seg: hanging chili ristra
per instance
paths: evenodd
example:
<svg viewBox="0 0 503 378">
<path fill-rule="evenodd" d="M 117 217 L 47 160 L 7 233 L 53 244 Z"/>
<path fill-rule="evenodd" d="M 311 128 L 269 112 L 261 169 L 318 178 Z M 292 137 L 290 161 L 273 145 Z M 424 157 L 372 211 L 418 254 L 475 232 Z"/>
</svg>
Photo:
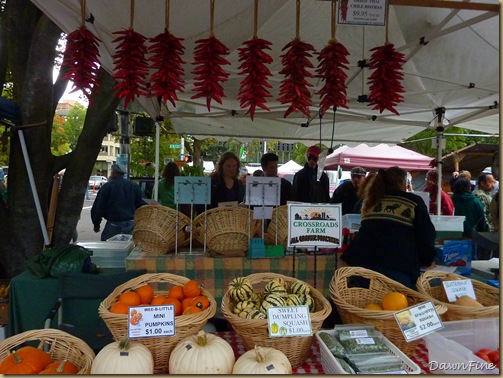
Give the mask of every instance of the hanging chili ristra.
<svg viewBox="0 0 503 378">
<path fill-rule="evenodd" d="M 198 92 L 190 98 L 194 99 L 201 98 L 206 98 L 207 108 L 209 112 L 212 99 L 222 105 L 222 97 L 225 97 L 223 88 L 220 83 L 227 81 L 229 74 L 223 70 L 222 66 L 231 64 L 223 57 L 228 55 L 229 51 L 227 47 L 215 37 L 213 36 L 206 39 L 200 39 L 195 42 L 196 46 L 194 53 L 194 63 L 197 67 L 191 72 L 196 75 L 194 82 L 193 92 Z"/>
<path fill-rule="evenodd" d="M 307 69 L 314 67 L 309 58 L 313 57 L 309 51 L 314 51 L 313 45 L 296 38 L 285 46 L 282 50 L 287 52 L 280 56 L 283 68 L 278 72 L 285 76 L 281 83 L 278 101 L 283 104 L 289 103 L 291 104 L 284 114 L 285 119 L 291 112 L 300 111 L 310 118 L 310 112 L 309 108 L 312 104 L 311 93 L 309 89 L 313 85 L 305 79 L 314 77 Z"/>
<path fill-rule="evenodd" d="M 173 106 L 176 107 L 175 101 L 178 100 L 177 91 L 183 92 L 185 82 L 183 78 L 184 72 L 183 64 L 185 63 L 182 58 L 185 49 L 181 42 L 184 38 L 178 38 L 165 29 L 164 32 L 150 39 L 151 45 L 149 50 L 152 55 L 150 59 L 152 69 L 156 70 L 150 77 L 151 84 L 150 88 L 150 96 L 155 97 L 162 97 L 162 102 L 170 101 Z"/>
<path fill-rule="evenodd" d="M 316 70 L 316 77 L 321 79 L 324 83 L 323 87 L 316 94 L 320 95 L 320 115 L 323 116 L 328 109 L 332 107 L 341 107 L 348 108 L 347 104 L 349 101 L 346 92 L 346 84 L 347 74 L 343 71 L 348 69 L 349 62 L 347 58 L 349 54 L 348 50 L 342 44 L 337 42 L 335 39 L 331 39 L 326 47 L 324 47 L 318 55 L 318 59 L 319 63 Z"/>
<path fill-rule="evenodd" d="M 381 114 L 384 110 L 388 110 L 398 115 L 400 114 L 394 107 L 405 100 L 402 95 L 405 91 L 401 83 L 403 76 L 402 69 L 405 62 L 405 55 L 399 52 L 394 48 L 394 44 L 387 43 L 383 46 L 377 47 L 369 50 L 373 52 L 369 61 L 369 69 L 376 69 L 368 78 L 370 97 L 368 106 L 373 106 L 373 110 L 378 110 Z"/>
<path fill-rule="evenodd" d="M 269 108 L 265 105 L 267 97 L 273 97 L 266 88 L 272 88 L 268 81 L 268 77 L 273 75 L 265 64 L 270 64 L 273 60 L 271 56 L 263 50 L 271 50 L 272 43 L 266 40 L 259 38 L 254 38 L 243 43 L 244 47 L 239 48 L 239 62 L 241 62 L 239 69 L 239 75 L 247 75 L 241 82 L 238 98 L 241 108 L 249 108 L 246 114 L 250 114 L 251 119 L 253 120 L 256 107 L 269 111 Z"/>
<path fill-rule="evenodd" d="M 146 46 L 147 38 L 131 28 L 111 33 L 120 36 L 112 41 L 114 43 L 119 43 L 116 52 L 113 56 L 114 70 L 112 77 L 118 81 L 114 88 L 116 94 L 120 99 L 124 98 L 124 108 L 127 108 L 128 103 L 134 100 L 135 96 L 146 96 L 147 92 L 146 87 L 147 85 L 145 80 L 148 73 L 148 64 L 145 57 L 148 51 Z"/>
</svg>

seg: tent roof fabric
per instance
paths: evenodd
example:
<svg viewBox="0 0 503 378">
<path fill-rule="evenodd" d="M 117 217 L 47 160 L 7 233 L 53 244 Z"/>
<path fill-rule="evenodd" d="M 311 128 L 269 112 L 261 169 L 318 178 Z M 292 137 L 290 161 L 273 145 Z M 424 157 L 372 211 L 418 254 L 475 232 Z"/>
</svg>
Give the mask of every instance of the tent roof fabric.
<svg viewBox="0 0 503 378">
<path fill-rule="evenodd" d="M 284 119 L 284 114 L 289 105 L 278 102 L 280 86 L 284 77 L 280 75 L 282 48 L 296 36 L 296 0 L 261 0 L 259 4 L 257 36 L 272 42 L 270 72 L 271 96 L 266 104 L 270 111 L 258 109 L 253 122 L 236 100 L 243 77 L 239 73 L 238 48 L 253 35 L 254 1 L 219 0 L 214 4 L 214 35 L 228 47 L 230 52 L 226 58 L 231 64 L 222 67 L 230 76 L 223 86 L 225 96 L 220 104 L 213 101 L 209 113 L 204 98 L 193 99 L 194 75 L 193 55 L 195 41 L 210 36 L 210 1 L 185 0 L 170 2 L 169 30 L 176 36 L 183 38 L 186 84 L 174 108 L 171 104 L 160 104 L 157 98 L 138 98 L 132 105 L 139 105 L 154 117 L 160 115 L 170 118 L 177 133 L 189 134 L 201 139 L 212 137 L 222 140 L 234 138 L 244 141 L 255 139 L 300 142 L 306 145 L 322 142 L 327 146 L 343 143 L 352 147 L 364 142 L 370 145 L 382 143 L 397 144 L 425 129 L 437 129 L 437 109 L 445 109 L 442 120 L 445 129 L 456 126 L 499 135 L 499 13 L 491 11 L 399 5 L 389 5 L 388 27 L 338 24 L 336 38 L 350 51 L 346 83 L 349 108 L 329 109 L 321 120 L 318 113 L 320 100 L 318 93 L 324 83 L 318 78 L 310 78 L 312 101 L 310 118 L 296 111 Z M 403 66 L 404 102 L 396 107 L 401 116 L 386 111 L 380 113 L 358 99 L 369 94 L 368 78 L 373 71 L 360 65 L 370 58 L 372 48 L 384 45 L 388 33 L 396 49 L 405 54 L 407 62 Z M 92 14 L 95 22 L 85 24 L 102 42 L 99 47 L 101 64 L 107 71 L 114 72 L 112 56 L 116 49 L 113 32 L 128 28 L 131 24 L 131 12 L 124 0 L 86 1 L 86 15 Z M 313 45 L 318 52 L 331 40 L 331 1 L 303 0 L 300 7 L 300 39 Z M 133 28 L 150 39 L 162 33 L 165 25 L 165 0 L 135 0 Z M 80 26 L 81 19 L 80 0 L 31 0 L 67 34 Z M 313 54 L 311 73 L 315 74 L 317 54 Z M 485 0 L 486 3 L 498 5 L 498 0 Z"/>
<path fill-rule="evenodd" d="M 499 151 L 499 145 L 495 144 L 487 144 L 481 143 L 471 145 L 452 152 L 444 156 L 443 157 L 443 172 L 451 172 L 455 170 L 455 162 L 458 161 L 460 170 L 467 170 L 471 172 L 474 179 L 487 167 L 491 166 L 495 157 L 495 153 Z"/>
<path fill-rule="evenodd" d="M 384 144 L 380 144 L 371 148 L 364 143 L 353 148 L 348 148 L 338 153 L 335 152 L 327 157 L 325 164 L 325 169 L 329 170 L 333 170 L 340 166 L 345 170 L 351 167 L 360 166 L 368 170 L 375 170 L 381 168 L 387 168 L 393 166 L 398 166 L 408 171 L 427 170 L 431 169 L 434 165 L 435 159 L 404 148 L 399 146 L 391 146 Z"/>
<path fill-rule="evenodd" d="M 278 168 L 278 173 L 286 173 L 284 174 L 291 173 L 295 173 L 304 167 L 292 160 L 289 160 L 287 163 L 283 164 L 279 167 Z"/>
</svg>

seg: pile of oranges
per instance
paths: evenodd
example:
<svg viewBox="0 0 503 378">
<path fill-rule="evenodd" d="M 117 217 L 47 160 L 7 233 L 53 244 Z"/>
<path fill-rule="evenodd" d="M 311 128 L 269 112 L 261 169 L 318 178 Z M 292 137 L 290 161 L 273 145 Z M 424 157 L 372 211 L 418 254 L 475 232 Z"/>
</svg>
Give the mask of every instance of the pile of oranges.
<svg viewBox="0 0 503 378">
<path fill-rule="evenodd" d="M 202 294 L 200 286 L 196 280 L 189 280 L 183 285 L 172 286 L 169 290 L 167 294 L 160 294 L 156 295 L 153 289 L 150 285 L 146 284 L 137 288 L 137 289 L 125 292 L 119 295 L 118 301 L 111 306 L 109 311 L 113 313 L 123 314 L 127 314 L 129 306 L 163 305 L 172 304 L 174 307 L 174 312 L 175 316 L 192 314 L 200 312 L 209 307 L 210 303 L 207 297 Z"/>
</svg>

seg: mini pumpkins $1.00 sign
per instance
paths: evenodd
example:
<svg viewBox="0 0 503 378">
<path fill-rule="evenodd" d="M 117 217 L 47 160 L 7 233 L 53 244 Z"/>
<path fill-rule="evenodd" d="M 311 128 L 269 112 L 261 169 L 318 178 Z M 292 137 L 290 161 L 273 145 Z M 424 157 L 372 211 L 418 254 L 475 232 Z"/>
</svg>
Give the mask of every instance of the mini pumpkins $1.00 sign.
<svg viewBox="0 0 503 378">
<path fill-rule="evenodd" d="M 179 342 L 171 352 L 169 360 L 169 374 L 231 374 L 235 361 L 234 351 L 228 342 L 221 337 L 211 334 L 206 333 L 202 330 L 196 335 L 190 335 Z"/>
<path fill-rule="evenodd" d="M 92 364 L 91 370 L 91 374 L 154 374 L 154 364 L 153 357 L 149 349 L 144 345 L 138 342 L 133 342 L 126 338 L 109 344 L 102 349 L 96 356 Z"/>
<path fill-rule="evenodd" d="M 284 353 L 274 348 L 255 346 L 255 350 L 250 350 L 239 357 L 234 366 L 232 374 L 292 374 L 292 368 L 290 362 Z"/>
</svg>

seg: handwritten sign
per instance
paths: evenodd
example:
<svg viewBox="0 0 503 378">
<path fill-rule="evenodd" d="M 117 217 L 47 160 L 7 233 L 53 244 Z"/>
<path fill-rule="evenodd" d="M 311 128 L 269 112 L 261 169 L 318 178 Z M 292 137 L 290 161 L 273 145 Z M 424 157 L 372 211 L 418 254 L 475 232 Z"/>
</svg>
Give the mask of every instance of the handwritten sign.
<svg viewBox="0 0 503 378">
<path fill-rule="evenodd" d="M 394 316 L 401 330 L 406 341 L 409 342 L 422 337 L 429 333 L 436 331 L 443 328 L 443 325 L 432 301 L 427 301 L 394 313 Z"/>
<path fill-rule="evenodd" d="M 146 306 L 129 307 L 128 314 L 128 338 L 148 337 L 175 336 L 175 326 L 174 305 L 168 305 Z"/>
<path fill-rule="evenodd" d="M 309 203 L 288 203 L 288 247 L 304 247 L 317 246 L 325 248 L 336 248 L 340 246 L 341 230 L 341 204 L 318 204 L 314 205 Z"/>
<path fill-rule="evenodd" d="M 268 313 L 268 328 L 270 337 L 310 336 L 312 336 L 312 331 L 309 310 L 308 306 L 288 306 L 286 307 L 270 307 L 267 309 Z"/>
<path fill-rule="evenodd" d="M 477 300 L 474 290 L 473 285 L 470 279 L 464 280 L 442 281 L 449 302 L 455 302 L 459 297 L 464 296 L 469 296 L 474 299 Z"/>
</svg>

